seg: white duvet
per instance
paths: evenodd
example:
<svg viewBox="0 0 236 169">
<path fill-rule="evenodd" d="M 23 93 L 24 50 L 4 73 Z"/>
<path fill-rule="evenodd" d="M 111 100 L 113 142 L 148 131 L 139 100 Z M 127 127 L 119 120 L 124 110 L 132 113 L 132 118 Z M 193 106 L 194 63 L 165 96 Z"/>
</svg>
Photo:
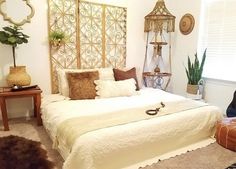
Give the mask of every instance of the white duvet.
<svg viewBox="0 0 236 169">
<path fill-rule="evenodd" d="M 218 108 L 213 106 L 206 106 L 198 108 L 148 120 L 110 127 L 89 132 L 83 135 L 76 140 L 71 152 L 67 148 L 62 146 L 57 148 L 65 160 L 63 169 L 107 169 L 130 168 L 135 168 L 166 158 L 194 149 L 204 146 L 214 141 L 213 137 L 215 122 L 221 118 L 222 116 Z M 42 114 L 43 124 L 54 141 L 59 124 L 65 120 L 74 117 L 86 116 L 96 114 L 101 114 L 108 112 L 126 109 L 136 107 L 141 107 L 164 101 L 162 102 L 179 101 L 186 98 L 175 95 L 156 89 L 147 88 L 141 90 L 139 94 L 131 97 L 121 97 L 105 99 L 85 100 L 80 100 L 72 101 L 58 95 L 52 95 L 43 99 L 42 106 Z"/>
</svg>

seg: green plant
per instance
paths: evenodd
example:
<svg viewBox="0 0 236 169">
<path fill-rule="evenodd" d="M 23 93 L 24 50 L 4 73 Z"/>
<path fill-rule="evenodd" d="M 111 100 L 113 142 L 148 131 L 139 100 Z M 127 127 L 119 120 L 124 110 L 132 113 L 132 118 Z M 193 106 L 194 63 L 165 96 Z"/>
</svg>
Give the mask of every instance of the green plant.
<svg viewBox="0 0 236 169">
<path fill-rule="evenodd" d="M 193 63 L 192 64 L 189 55 L 188 58 L 188 68 L 185 67 L 185 69 L 187 76 L 188 80 L 188 84 L 194 85 L 198 85 L 199 80 L 202 78 L 202 74 L 205 61 L 206 57 L 206 53 L 207 49 L 205 49 L 202 59 L 201 63 L 199 63 L 199 60 L 197 56 L 197 52 L 195 55 L 195 59 Z"/>
<path fill-rule="evenodd" d="M 56 46 L 60 45 L 61 41 L 62 42 L 64 43 L 65 41 L 65 37 L 66 39 L 65 33 L 61 31 L 53 30 L 55 31 L 50 32 L 49 38 L 50 42 L 54 45 L 58 45 Z"/>
<path fill-rule="evenodd" d="M 13 26 L 9 26 L 3 27 L 3 31 L 0 31 L 0 41 L 3 45 L 4 44 L 12 46 L 13 58 L 14 63 L 14 67 L 16 67 L 15 54 L 15 48 L 18 47 L 16 46 L 24 43 L 28 43 L 28 40 L 29 36 L 25 34 L 24 34 L 19 30 L 22 30 L 23 29 L 15 25 Z"/>
</svg>

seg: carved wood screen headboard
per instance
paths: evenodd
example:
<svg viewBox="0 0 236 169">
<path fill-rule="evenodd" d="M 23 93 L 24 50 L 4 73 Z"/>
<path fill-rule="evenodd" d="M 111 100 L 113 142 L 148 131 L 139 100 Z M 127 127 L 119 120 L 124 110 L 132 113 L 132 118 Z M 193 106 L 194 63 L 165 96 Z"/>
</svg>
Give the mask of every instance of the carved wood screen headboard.
<svg viewBox="0 0 236 169">
<path fill-rule="evenodd" d="M 85 69 L 103 67 L 124 67 L 126 58 L 126 18 L 127 12 L 126 8 L 108 5 L 92 3 L 84 1 L 70 0 L 48 0 L 48 22 L 49 34 L 54 31 L 64 32 L 66 39 L 64 44 L 54 47 L 50 42 L 50 55 L 51 73 L 52 93 L 57 93 L 58 89 L 57 68 L 80 68 Z"/>
</svg>

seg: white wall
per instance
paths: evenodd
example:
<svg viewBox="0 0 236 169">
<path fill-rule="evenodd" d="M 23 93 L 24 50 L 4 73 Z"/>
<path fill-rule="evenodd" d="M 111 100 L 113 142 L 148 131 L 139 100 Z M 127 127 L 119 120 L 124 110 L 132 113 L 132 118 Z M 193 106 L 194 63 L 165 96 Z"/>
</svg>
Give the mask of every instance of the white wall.
<svg viewBox="0 0 236 169">
<path fill-rule="evenodd" d="M 179 5 L 178 6 L 173 8 L 172 11 L 176 17 L 176 29 L 173 36 L 173 45 L 174 43 L 172 50 L 173 53 L 172 58 L 173 63 L 172 66 L 172 72 L 173 76 L 172 80 L 173 84 L 172 86 L 174 93 L 182 95 L 184 95 L 187 81 L 187 78 L 185 73 L 184 64 L 186 63 L 188 55 L 192 57 L 193 57 L 195 52 L 197 51 L 198 31 L 198 26 L 199 20 L 198 20 L 200 5 L 199 1 L 180 0 L 182 1 L 178 1 Z M 182 35 L 179 29 L 179 22 L 182 16 L 187 13 L 189 13 L 193 15 L 195 19 L 195 26 L 193 30 L 189 35 Z"/>
<path fill-rule="evenodd" d="M 172 69 L 173 69 L 172 84 L 173 92 L 177 94 L 184 95 L 187 81 L 184 69 L 183 63 L 186 62 L 188 55 L 193 56 L 197 49 L 198 30 L 200 6 L 200 1 L 179 0 L 177 1 L 166 0 L 166 6 L 172 14 L 176 16 L 176 30 L 173 34 L 172 38 L 173 42 L 172 51 L 172 62 L 173 60 Z M 35 9 L 35 15 L 30 24 L 23 25 L 24 33 L 30 35 L 29 43 L 20 46 L 17 50 L 17 65 L 27 65 L 27 71 L 31 76 L 32 80 L 32 84 L 38 84 L 45 94 L 50 93 L 50 73 L 49 52 L 47 40 L 48 31 L 47 22 L 47 0 L 30 0 Z M 127 7 L 128 11 L 127 20 L 127 66 L 130 67 L 135 66 L 142 70 L 145 51 L 145 42 L 146 38 L 143 31 L 144 25 L 144 16 L 148 14 L 153 8 L 155 6 L 156 0 L 151 0 L 147 1 L 141 0 L 119 0 L 114 1 L 108 0 L 89 0 L 93 2 L 103 3 Z M 217 81 L 209 81 L 208 79 L 206 87 L 206 100 L 221 107 L 224 110 L 232 96 L 232 94 L 235 89 L 235 84 L 225 82 L 223 85 Z M 32 105 L 29 101 L 29 99 L 16 99 L 12 100 L 8 100 L 9 117 L 23 116 L 32 110 Z M 7 46 L 0 44 L 0 86 L 5 85 L 5 77 L 8 73 L 9 66 L 12 65 L 12 56 L 11 49 Z M 182 35 L 179 31 L 178 25 L 180 18 L 186 13 L 191 13 L 195 18 L 195 27 L 192 33 L 188 35 Z M 9 24 L 4 21 L 0 15 L 0 27 Z M 213 91 L 226 91 L 223 95 Z"/>
<path fill-rule="evenodd" d="M 31 23 L 28 23 L 22 26 L 24 33 L 30 36 L 29 43 L 21 45 L 16 49 L 16 65 L 27 65 L 27 71 L 31 76 L 31 80 L 32 80 L 31 84 L 38 84 L 45 93 L 50 93 L 50 78 L 49 74 L 50 70 L 48 49 L 47 38 L 48 31 L 47 26 L 47 0 L 30 0 L 35 9 L 35 14 L 33 18 Z M 7 107 L 9 111 L 9 117 L 15 117 L 25 115 L 27 115 L 29 111 L 32 111 L 32 105 L 29 98 L 24 98 L 20 99 L 7 99 Z M 12 57 L 11 47 L 4 45 L 0 44 L 0 86 L 6 86 L 6 82 L 5 78 L 9 70 L 9 66 L 12 66 L 13 62 Z M 3 21 L 2 16 L 0 16 L 0 28 L 10 24 L 7 22 Z M 19 13 L 18 8 L 14 12 Z"/>
<path fill-rule="evenodd" d="M 48 28 L 47 27 L 47 0 L 40 0 L 42 1 L 35 0 L 31 0 L 31 4 L 32 3 L 35 9 L 35 14 L 31 22 L 26 24 L 22 27 L 24 33 L 30 36 L 29 43 L 18 46 L 16 50 L 16 65 L 27 65 L 27 71 L 31 76 L 32 80 L 32 84 L 39 84 L 42 89 L 47 93 L 49 93 L 50 89 L 48 84 L 50 83 L 50 76 L 45 76 L 45 72 L 49 72 L 50 68 L 49 61 L 49 52 L 47 41 Z M 0 60 L 1 58 L 0 67 L 0 86 L 7 85 L 5 80 L 7 73 L 8 75 L 9 66 L 12 66 L 13 63 L 11 47 L 6 45 L 0 44 Z M 10 24 L 7 22 L 3 21 L 2 17 L 0 17 L 0 27 L 5 26 Z M 18 12 L 16 8 L 17 14 Z"/>
<path fill-rule="evenodd" d="M 201 1 L 178 0 L 178 2 L 169 4 L 173 8 L 169 10 L 176 16 L 176 30 L 173 36 L 173 58 L 172 56 L 173 63 L 172 68 L 173 72 L 172 83 L 173 93 L 181 95 L 186 96 L 187 78 L 185 72 L 184 65 L 187 65 L 187 56 L 193 57 L 197 50 L 198 38 L 199 26 L 200 18 Z M 205 94 L 204 98 L 208 103 L 219 106 L 225 114 L 225 112 L 227 107 L 232 99 L 233 93 L 236 89 L 236 83 L 216 80 L 212 79 L 206 79 Z M 192 32 L 188 35 L 182 35 L 179 30 L 179 22 L 182 16 L 187 13 L 189 13 L 193 15 L 195 19 L 195 26 Z M 202 55 L 201 53 L 197 55 Z"/>
</svg>

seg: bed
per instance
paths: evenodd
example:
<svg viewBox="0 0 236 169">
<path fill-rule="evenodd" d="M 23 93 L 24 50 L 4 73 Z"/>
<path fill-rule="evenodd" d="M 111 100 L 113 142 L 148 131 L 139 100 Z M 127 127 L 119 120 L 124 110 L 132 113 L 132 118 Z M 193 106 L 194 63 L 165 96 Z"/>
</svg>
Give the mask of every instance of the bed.
<svg viewBox="0 0 236 169">
<path fill-rule="evenodd" d="M 60 153 L 65 161 L 63 167 L 65 169 L 108 169 L 131 168 L 138 168 L 156 162 L 160 159 L 166 159 L 185 152 L 206 146 L 215 141 L 213 137 L 215 130 L 215 123 L 222 118 L 222 114 L 218 108 L 202 102 L 195 102 L 197 106 L 191 107 L 184 109 L 179 109 L 175 112 L 170 114 L 165 114 L 145 119 L 138 119 L 134 121 L 118 123 L 97 128 L 93 127 L 93 121 L 89 121 L 83 126 L 77 123 L 78 129 L 88 126 L 92 127 L 90 130 L 86 130 L 79 135 L 75 137 L 71 145 L 68 145 L 68 141 L 66 136 L 73 135 L 75 129 L 59 130 L 61 125 L 68 120 L 77 118 L 77 119 L 90 117 L 99 118 L 104 116 L 117 114 L 122 112 L 124 115 L 137 109 L 144 110 L 148 107 L 153 108 L 152 106 L 161 102 L 167 105 L 173 103 L 187 103 L 189 99 L 157 89 L 147 88 L 143 88 L 135 95 L 127 97 L 118 97 L 88 100 L 70 100 L 62 95 L 56 94 L 45 96 L 42 101 L 42 117 L 43 125 L 53 141 L 54 146 Z"/>
</svg>

